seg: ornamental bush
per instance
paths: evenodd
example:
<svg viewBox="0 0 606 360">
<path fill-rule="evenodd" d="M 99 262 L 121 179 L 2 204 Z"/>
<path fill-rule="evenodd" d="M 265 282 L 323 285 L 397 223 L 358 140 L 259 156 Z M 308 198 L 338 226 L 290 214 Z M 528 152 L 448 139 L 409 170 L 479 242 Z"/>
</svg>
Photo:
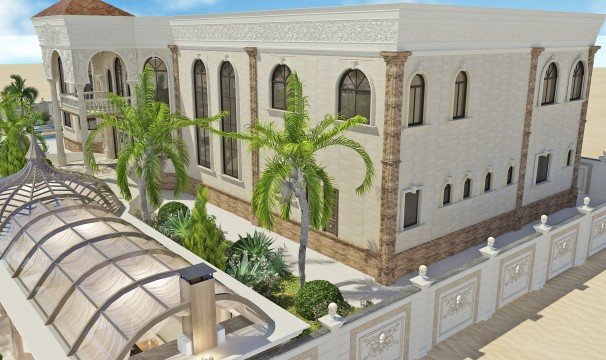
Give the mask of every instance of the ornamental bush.
<svg viewBox="0 0 606 360">
<path fill-rule="evenodd" d="M 171 216 L 177 216 L 180 212 L 183 214 L 190 214 L 189 208 L 184 204 L 176 201 L 172 201 L 167 203 L 160 207 L 157 214 L 156 221 L 159 227 L 163 226 L 167 220 Z"/>
<path fill-rule="evenodd" d="M 328 313 L 328 306 L 331 302 L 337 304 L 340 312 L 345 313 L 349 310 L 350 306 L 344 299 L 338 287 L 327 281 L 323 280 L 316 280 L 305 283 L 298 292 L 295 299 L 295 307 L 299 315 L 308 320 L 313 321 L 317 320 Z"/>
</svg>

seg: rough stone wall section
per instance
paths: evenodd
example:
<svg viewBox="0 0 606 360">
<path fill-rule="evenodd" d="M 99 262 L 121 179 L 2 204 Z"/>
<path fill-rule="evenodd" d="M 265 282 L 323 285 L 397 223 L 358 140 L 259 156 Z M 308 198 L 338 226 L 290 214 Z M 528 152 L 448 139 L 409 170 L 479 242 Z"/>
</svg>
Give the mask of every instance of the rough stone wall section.
<svg viewBox="0 0 606 360">
<path fill-rule="evenodd" d="M 576 148 L 575 153 L 575 159 L 571 186 L 573 190 L 571 193 L 571 202 L 576 201 L 576 197 L 578 192 L 578 174 L 580 165 L 585 127 L 587 120 L 587 113 L 593 69 L 595 54 L 600 48 L 600 46 L 593 46 L 589 48 L 587 68 L 588 72 L 586 86 L 586 92 L 585 99 L 582 104 Z"/>
<path fill-rule="evenodd" d="M 529 77 L 525 116 L 524 123 L 522 143 L 518 179 L 516 198 L 516 208 L 519 214 L 518 221 L 518 226 L 522 226 L 521 210 L 523 202 L 524 189 L 525 185 L 529 146 L 531 131 L 532 119 L 534 107 L 535 92 L 537 79 L 538 58 L 545 48 L 531 48 L 531 57 Z"/>
<path fill-rule="evenodd" d="M 338 261 L 376 278 L 378 275 L 379 263 L 379 259 L 377 254 L 369 250 L 360 248 L 334 236 L 327 233 L 314 230 L 311 230 L 309 234 L 309 243 L 308 247 Z M 223 209 L 243 218 L 253 222 L 251 204 L 247 201 L 240 199 L 215 188 L 208 186 L 197 180 L 190 178 L 190 187 L 188 192 L 194 194 L 196 188 L 206 186 L 209 190 L 209 202 Z M 293 241 L 297 242 L 300 235 L 300 224 L 291 220 L 286 221 L 276 216 L 276 223 L 273 231 Z M 170 173 L 164 175 L 162 189 L 167 190 L 174 190 L 175 184 L 175 175 Z"/>
<path fill-rule="evenodd" d="M 179 50 L 177 45 L 169 45 L 168 47 L 171 52 L 172 56 L 172 68 L 174 87 L 175 112 L 182 115 L 182 101 L 180 87 L 179 64 L 179 60 L 178 58 L 179 54 Z M 181 140 L 183 136 L 182 129 L 177 129 L 177 135 Z"/>
<path fill-rule="evenodd" d="M 397 277 L 393 260 L 395 255 L 396 241 L 398 200 L 401 140 L 401 125 L 403 102 L 403 88 L 404 68 L 406 61 L 412 52 L 404 52 L 381 52 L 380 55 L 384 58 L 386 65 L 385 106 L 383 142 L 381 189 L 380 226 L 379 244 L 380 250 L 380 271 L 377 281 L 382 284 L 392 284 Z"/>
<path fill-rule="evenodd" d="M 255 47 L 245 47 L 244 50 L 249 56 L 249 89 L 250 99 L 249 97 L 250 105 L 250 121 L 251 125 L 257 124 L 258 118 L 258 84 L 257 65 L 258 49 Z M 259 179 L 260 169 L 259 150 L 255 148 L 252 152 L 252 183 L 254 189 Z"/>
<path fill-rule="evenodd" d="M 64 137 L 64 145 L 67 150 L 74 152 L 82 152 L 82 144 L 81 142 L 77 142 Z M 93 148 L 94 153 L 100 153 L 100 154 L 104 153 L 104 143 L 102 142 L 95 142 L 94 145 L 94 150 Z"/>
</svg>

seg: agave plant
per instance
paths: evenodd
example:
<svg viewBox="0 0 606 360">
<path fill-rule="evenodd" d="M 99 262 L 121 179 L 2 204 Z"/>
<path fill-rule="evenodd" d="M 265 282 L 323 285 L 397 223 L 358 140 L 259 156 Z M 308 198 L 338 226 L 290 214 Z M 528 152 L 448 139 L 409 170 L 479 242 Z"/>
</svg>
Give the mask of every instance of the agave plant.
<svg viewBox="0 0 606 360">
<path fill-rule="evenodd" d="M 182 242 L 190 228 L 193 222 L 193 217 L 189 211 L 179 211 L 175 214 L 169 215 L 164 223 L 160 225 L 160 231 L 165 235 L 178 242 Z"/>
<path fill-rule="evenodd" d="M 281 288 L 281 276 L 277 273 L 273 272 L 264 258 L 260 261 L 252 261 L 249 257 L 248 251 L 244 251 L 239 259 L 231 259 L 227 268 L 227 273 L 239 281 L 266 297 L 271 299 Z"/>
<path fill-rule="evenodd" d="M 244 236 L 239 236 L 239 240 L 232 245 L 229 251 L 229 257 L 241 258 L 243 252 L 247 252 L 251 261 L 255 262 L 260 260 L 261 258 L 265 258 L 271 252 L 271 248 L 273 244 L 274 240 L 265 234 L 255 231 L 254 234 L 247 234 Z"/>
</svg>

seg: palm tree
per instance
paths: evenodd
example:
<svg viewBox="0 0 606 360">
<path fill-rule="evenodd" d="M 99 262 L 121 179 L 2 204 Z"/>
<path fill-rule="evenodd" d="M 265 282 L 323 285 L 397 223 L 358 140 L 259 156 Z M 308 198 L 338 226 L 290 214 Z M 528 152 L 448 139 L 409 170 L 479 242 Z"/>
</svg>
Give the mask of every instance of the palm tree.
<svg viewBox="0 0 606 360">
<path fill-rule="evenodd" d="M 0 102 L 0 177 L 4 177 L 15 173 L 22 169 L 26 162 L 26 155 L 30 145 L 29 136 L 34 130 L 34 123 L 36 118 L 41 114 L 27 105 L 18 112 L 19 103 L 19 99 L 16 95 L 4 93 Z M 41 142 L 44 151 L 47 150 L 44 139 L 40 134 L 36 134 L 36 138 Z"/>
<path fill-rule="evenodd" d="M 33 104 L 38 96 L 39 92 L 36 88 L 32 87 L 27 87 L 25 84 L 26 79 L 19 75 L 13 74 L 9 76 L 13 81 L 3 89 L 5 94 L 11 94 L 16 95 L 23 110 L 27 106 Z"/>
<path fill-rule="evenodd" d="M 287 109 L 284 119 L 284 126 L 281 130 L 272 122 L 266 124 L 260 123 L 254 124 L 244 133 L 219 133 L 223 136 L 239 139 L 249 143 L 249 151 L 262 149 L 269 150 L 272 154 L 253 192 L 252 204 L 254 213 L 261 225 L 271 230 L 275 224 L 274 213 L 278 210 L 281 218 L 289 220 L 291 213 L 291 201 L 293 196 L 297 198 L 300 206 L 301 218 L 300 246 L 298 256 L 299 280 L 300 287 L 305 283 L 305 273 L 306 251 L 310 226 L 315 229 L 321 230 L 327 226 L 332 214 L 334 199 L 334 189 L 331 178 L 324 167 L 317 159 L 317 152 L 335 146 L 341 146 L 352 149 L 362 158 L 366 169 L 365 177 L 356 191 L 359 196 L 365 193 L 370 189 L 375 174 L 373 164 L 370 157 L 361 144 L 344 136 L 346 130 L 366 122 L 365 118 L 358 116 L 340 122 L 337 117 L 328 115 L 313 128 L 307 111 L 308 99 L 303 94 L 303 85 L 294 71 L 287 80 Z"/>
<path fill-rule="evenodd" d="M 155 101 L 155 89 L 152 79 L 152 68 L 146 67 L 140 76 L 140 84 L 135 88 L 133 105 L 123 97 L 108 92 L 109 100 L 117 110 L 117 115 L 102 113 L 95 114 L 103 120 L 95 130 L 91 131 L 87 139 L 85 149 L 85 157 L 95 172 L 99 169 L 93 154 L 94 141 L 98 133 L 107 128 L 114 128 L 126 134 L 132 140 L 123 147 L 118 155 L 116 169 L 118 186 L 125 199 L 130 201 L 132 197 L 128 184 L 128 175 L 133 172 L 137 179 L 141 204 L 141 208 L 144 221 L 149 222 L 150 216 L 148 201 L 154 206 L 159 206 L 161 202 L 160 191 L 163 176 L 161 163 L 163 157 L 170 160 L 175 170 L 176 180 L 174 193 L 176 197 L 189 186 L 189 178 L 186 171 L 189 161 L 188 149 L 183 141 L 172 133 L 185 127 L 194 126 L 208 127 L 209 123 L 223 117 L 223 113 L 207 119 L 200 119 L 192 120 L 175 113 L 171 113 L 168 105 L 163 102 Z"/>
</svg>

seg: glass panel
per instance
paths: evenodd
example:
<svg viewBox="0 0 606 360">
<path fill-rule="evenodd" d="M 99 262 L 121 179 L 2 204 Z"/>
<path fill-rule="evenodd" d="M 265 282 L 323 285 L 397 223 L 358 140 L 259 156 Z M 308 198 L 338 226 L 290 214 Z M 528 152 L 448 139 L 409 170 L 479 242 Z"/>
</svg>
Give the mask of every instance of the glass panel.
<svg viewBox="0 0 606 360">
<path fill-rule="evenodd" d="M 230 111 L 230 114 L 223 119 L 222 124 L 223 131 L 230 132 L 237 132 L 236 92 L 235 89 L 235 76 L 232 65 L 228 62 L 224 62 L 222 66 L 221 75 L 221 111 Z M 238 178 L 238 159 L 237 142 L 232 139 L 228 139 L 222 138 L 223 171 L 226 175 Z"/>
<path fill-rule="evenodd" d="M 339 112 L 341 115 L 341 119 L 348 119 L 357 115 L 364 117 L 369 121 L 370 117 L 371 93 L 370 84 L 364 73 L 358 70 L 351 70 L 344 74 L 340 84 L 339 97 Z"/>
<path fill-rule="evenodd" d="M 484 191 L 490 191 L 491 187 L 491 173 L 486 174 L 485 183 Z"/>
<path fill-rule="evenodd" d="M 508 185 L 512 184 L 513 180 L 513 167 L 509 167 L 508 173 L 507 176 L 507 185 Z"/>
<path fill-rule="evenodd" d="M 405 193 L 405 198 L 404 221 L 404 228 L 405 228 L 418 224 L 418 205 L 419 191 L 413 192 Z"/>
</svg>

